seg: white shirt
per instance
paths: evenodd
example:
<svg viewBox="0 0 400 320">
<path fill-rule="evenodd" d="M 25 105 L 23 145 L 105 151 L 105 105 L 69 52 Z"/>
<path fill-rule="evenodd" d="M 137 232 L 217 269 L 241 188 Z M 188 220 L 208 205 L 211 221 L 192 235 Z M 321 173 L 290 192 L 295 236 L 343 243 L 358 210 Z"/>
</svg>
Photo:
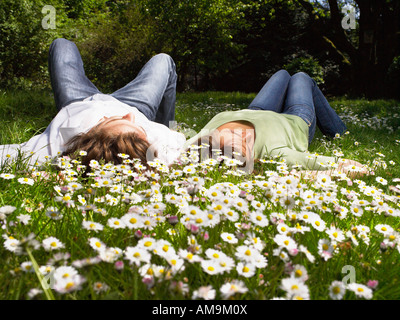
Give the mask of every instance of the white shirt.
<svg viewBox="0 0 400 320">
<path fill-rule="evenodd" d="M 158 151 L 158 158 L 166 164 L 170 164 L 179 157 L 186 140 L 184 134 L 171 130 L 167 126 L 151 121 L 136 108 L 123 103 L 109 95 L 103 94 L 97 94 L 82 101 L 72 103 L 60 110 L 43 133 L 34 136 L 26 142 L 19 144 L 0 145 L 0 164 L 2 165 L 8 158 L 14 158 L 18 155 L 19 151 L 32 156 L 29 161 L 30 165 L 36 162 L 39 164 L 51 158 L 59 156 L 65 149 L 65 144 L 75 135 L 89 131 L 93 127 L 104 117 L 117 116 L 123 116 L 128 113 L 133 112 L 135 116 L 135 123 L 144 129 L 151 147 Z"/>
</svg>

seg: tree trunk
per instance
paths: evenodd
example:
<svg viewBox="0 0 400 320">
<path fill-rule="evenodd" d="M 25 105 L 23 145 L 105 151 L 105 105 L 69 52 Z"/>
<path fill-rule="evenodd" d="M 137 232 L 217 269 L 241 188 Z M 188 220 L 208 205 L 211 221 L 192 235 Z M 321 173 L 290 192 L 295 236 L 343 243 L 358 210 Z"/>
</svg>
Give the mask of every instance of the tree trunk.
<svg viewBox="0 0 400 320">
<path fill-rule="evenodd" d="M 359 25 L 359 43 L 357 48 L 349 41 L 341 24 L 342 19 L 342 15 L 339 9 L 338 0 L 328 0 L 331 14 L 330 21 L 331 29 L 329 34 L 322 35 L 335 51 L 336 53 L 342 57 L 348 56 L 351 67 L 351 80 L 353 84 L 352 88 L 356 94 L 364 95 L 368 98 L 374 98 L 386 95 L 388 92 L 385 81 L 387 71 L 395 56 L 399 54 L 399 33 L 400 27 L 399 23 L 400 5 L 400 1 L 396 0 L 389 1 L 377 0 L 355 0 L 360 10 Z M 304 0 L 297 1 L 305 8 L 312 18 L 315 23 L 320 24 L 319 20 L 313 15 L 312 4 Z"/>
</svg>

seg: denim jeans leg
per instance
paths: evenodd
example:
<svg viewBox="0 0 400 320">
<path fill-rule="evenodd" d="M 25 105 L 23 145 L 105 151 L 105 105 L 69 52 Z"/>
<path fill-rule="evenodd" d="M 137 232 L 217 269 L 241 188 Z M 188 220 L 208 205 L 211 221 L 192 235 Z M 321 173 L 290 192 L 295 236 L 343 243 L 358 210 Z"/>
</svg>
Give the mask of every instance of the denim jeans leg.
<svg viewBox="0 0 400 320">
<path fill-rule="evenodd" d="M 100 92 L 92 82 L 86 77 L 81 56 L 77 47 L 73 42 L 59 37 L 58 39 L 54 40 L 50 46 L 48 60 L 49 73 L 55 101 L 57 109 L 60 110 L 67 105 L 75 101 L 80 101 L 88 97 Z"/>
<path fill-rule="evenodd" d="M 311 143 L 315 133 L 316 123 L 316 117 L 313 99 L 313 94 L 314 82 L 306 73 L 300 72 L 292 76 L 288 85 L 287 94 L 282 113 L 295 115 L 300 117 L 306 122 L 309 127 L 309 144 Z"/>
<path fill-rule="evenodd" d="M 313 98 L 316 115 L 317 121 L 317 126 L 325 136 L 333 138 L 337 133 L 342 134 L 348 130 L 346 126 L 331 106 L 317 85 L 314 80 L 313 94 Z"/>
<path fill-rule="evenodd" d="M 288 84 L 290 80 L 290 76 L 288 72 L 284 70 L 280 70 L 273 75 L 265 84 L 250 104 L 248 108 L 255 110 L 264 110 L 273 111 L 278 113 L 282 113 L 283 104 L 285 97 L 287 89 Z"/>
<path fill-rule="evenodd" d="M 175 115 L 176 87 L 177 77 L 175 64 L 172 58 L 166 54 L 158 54 L 150 59 L 141 70 L 135 79 L 122 88 L 111 94 L 116 99 L 138 109 L 150 120 L 169 126 L 169 122 L 174 120 Z"/>
</svg>

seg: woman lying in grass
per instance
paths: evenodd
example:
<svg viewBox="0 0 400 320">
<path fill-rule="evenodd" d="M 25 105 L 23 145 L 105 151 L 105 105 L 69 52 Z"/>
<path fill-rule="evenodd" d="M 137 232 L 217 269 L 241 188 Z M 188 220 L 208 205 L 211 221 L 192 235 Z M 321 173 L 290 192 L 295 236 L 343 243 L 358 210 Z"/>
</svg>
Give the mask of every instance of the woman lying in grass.
<svg viewBox="0 0 400 320">
<path fill-rule="evenodd" d="M 21 152 L 28 155 L 30 163 L 42 162 L 48 159 L 58 156 L 62 153 L 73 156 L 76 152 L 84 151 L 88 154 L 83 158 L 82 163 L 87 166 L 92 159 L 121 164 L 122 158 L 118 155 L 123 154 L 140 159 L 143 165 L 147 165 L 149 157 L 156 156 L 167 163 L 172 162 L 178 155 L 185 141 L 184 135 L 169 129 L 167 125 L 173 120 L 175 115 L 176 81 L 177 77 L 173 60 L 167 54 L 160 54 L 155 56 L 146 63 L 136 78 L 124 87 L 111 94 L 102 94 L 86 76 L 80 54 L 75 44 L 65 39 L 57 39 L 50 45 L 49 58 L 49 70 L 56 106 L 59 111 L 50 124 L 43 133 L 35 136 L 23 144 L 4 145 L 0 147 L 0 163 L 4 164 L 6 160 L 17 156 Z"/>
<path fill-rule="evenodd" d="M 266 156 L 282 156 L 289 168 L 296 166 L 315 174 L 317 171 L 332 169 L 337 159 L 332 157 L 320 156 L 315 157 L 305 153 L 315 134 L 317 125 L 323 134 L 332 138 L 337 134 L 342 135 L 347 129 L 341 119 L 331 107 L 314 80 L 306 74 L 301 72 L 291 76 L 284 70 L 280 70 L 271 77 L 251 103 L 247 109 L 236 111 L 228 111 L 220 113 L 213 117 L 199 133 L 187 141 L 185 145 L 186 150 L 193 145 L 198 146 L 206 144 L 206 148 L 201 148 L 202 157 L 212 157 L 215 150 L 221 150 L 224 155 L 230 158 L 235 155 L 239 156 L 240 162 L 244 164 L 243 170 L 251 172 L 253 169 L 253 159 L 260 159 Z M 367 172 L 360 163 L 350 160 L 344 160 L 338 165 L 338 169 L 347 172 L 358 171 L 362 174 Z M 350 167 L 354 167 L 353 171 Z"/>
</svg>

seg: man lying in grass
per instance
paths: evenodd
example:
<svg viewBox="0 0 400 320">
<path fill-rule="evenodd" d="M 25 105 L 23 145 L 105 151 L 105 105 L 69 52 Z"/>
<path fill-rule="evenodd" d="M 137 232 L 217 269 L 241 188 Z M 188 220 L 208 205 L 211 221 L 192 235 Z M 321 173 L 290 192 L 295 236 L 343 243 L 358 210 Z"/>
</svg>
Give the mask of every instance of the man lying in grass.
<svg viewBox="0 0 400 320">
<path fill-rule="evenodd" d="M 198 146 L 206 144 L 206 148 L 202 148 L 202 156 L 212 157 L 215 150 L 221 150 L 224 155 L 231 157 L 238 155 L 240 160 L 244 165 L 243 169 L 249 172 L 253 171 L 253 159 L 260 159 L 266 156 L 281 156 L 289 167 L 297 166 L 314 176 L 318 171 L 333 169 L 337 160 L 333 157 L 318 156 L 314 157 L 305 153 L 315 134 L 317 125 L 323 134 L 333 138 L 337 134 L 342 135 L 347 129 L 341 119 L 331 107 L 314 80 L 306 74 L 301 72 L 291 76 L 284 70 L 280 70 L 271 77 L 250 104 L 248 109 L 222 112 L 213 117 L 200 132 L 186 142 L 185 147 L 190 148 L 192 144 Z M 346 173 L 367 174 L 366 169 L 358 162 L 345 159 L 338 164 L 337 169 Z"/>
<path fill-rule="evenodd" d="M 176 81 L 177 77 L 175 69 L 175 64 L 171 57 L 165 54 L 159 54 L 150 59 L 142 69 L 136 78 L 124 87 L 111 94 L 102 94 L 85 75 L 82 59 L 77 47 L 73 42 L 60 38 L 52 42 L 49 52 L 49 72 L 56 105 L 58 113 L 43 133 L 35 136 L 25 143 L 0 146 L 0 164 L 4 164 L 8 159 L 17 157 L 22 153 L 27 155 L 27 163 L 40 163 L 52 158 L 65 154 L 72 156 L 81 151 L 85 151 L 86 155 L 82 161 L 87 167 L 91 159 L 117 163 L 122 161 L 118 155 L 122 153 L 141 160 L 145 167 L 149 156 L 156 156 L 165 162 L 170 163 L 178 156 L 185 139 L 184 135 L 168 128 L 169 122 L 173 120 L 175 115 Z"/>
</svg>

